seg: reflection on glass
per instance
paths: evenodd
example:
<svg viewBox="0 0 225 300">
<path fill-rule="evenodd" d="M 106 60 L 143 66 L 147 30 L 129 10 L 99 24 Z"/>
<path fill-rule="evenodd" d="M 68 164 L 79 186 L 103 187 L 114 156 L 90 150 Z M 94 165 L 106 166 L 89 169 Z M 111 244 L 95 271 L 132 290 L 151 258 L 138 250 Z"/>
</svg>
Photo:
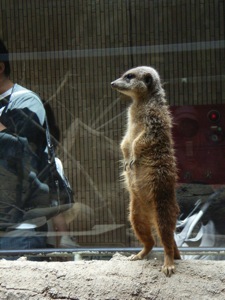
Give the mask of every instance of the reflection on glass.
<svg viewBox="0 0 225 300">
<path fill-rule="evenodd" d="M 122 157 L 119 146 L 124 131 L 127 103 L 126 98 L 119 99 L 117 93 L 111 90 L 110 82 L 128 69 L 140 65 L 150 65 L 157 69 L 161 75 L 174 118 L 174 138 L 179 170 L 179 179 L 177 193 L 181 209 L 180 220 L 184 220 L 196 206 L 196 202 L 200 199 L 203 206 L 210 195 L 224 185 L 224 86 L 223 81 L 224 31 L 222 27 L 224 16 L 224 3 L 220 1 L 197 3 L 190 1 L 116 1 L 94 1 L 90 0 L 37 2 L 37 1 L 12 1 L 0 2 L 0 35 L 10 51 L 9 59 L 12 67 L 10 80 L 36 93 L 49 104 L 54 114 L 55 122 L 60 132 L 56 153 L 62 163 L 64 173 L 68 178 L 74 192 L 72 208 L 63 212 L 57 220 L 47 215 L 48 229 L 44 247 L 126 247 L 140 246 L 131 231 L 127 216 L 128 198 L 120 178 L 121 166 L 120 161 Z M 222 243 L 224 232 L 222 225 L 223 211 L 223 200 L 222 193 L 215 196 L 200 221 L 205 225 L 212 219 L 215 226 L 216 238 Z M 41 180 L 41 186 L 31 172 L 31 177 L 42 196 L 38 198 L 38 208 L 45 208 L 44 197 L 46 191 L 45 180 Z M 11 194 L 15 199 L 16 184 L 9 180 L 3 185 L 1 179 L 1 188 L 10 191 L 10 195 L 0 196 L 7 204 Z M 30 150 L 36 155 L 36 149 L 30 148 L 26 151 L 29 167 L 23 175 L 30 179 L 30 169 L 37 175 L 36 165 L 32 165 L 35 159 L 31 159 Z M 14 162 L 10 162 L 10 175 L 16 179 Z M 4 161 L 6 144 L 5 140 L 0 150 Z M 31 138 L 35 144 L 39 139 L 32 129 Z M 0 216 L 8 222 L 11 215 L 7 212 L 7 216 Z M 13 136 L 9 142 L 13 144 L 18 137 Z M 35 109 L 32 120 L 39 121 L 33 118 L 39 111 Z M 45 141 L 45 136 L 40 133 L 40 140 Z M 8 178 L 9 173 L 2 174 Z M 0 235 L 5 233 L 4 227 Z"/>
</svg>

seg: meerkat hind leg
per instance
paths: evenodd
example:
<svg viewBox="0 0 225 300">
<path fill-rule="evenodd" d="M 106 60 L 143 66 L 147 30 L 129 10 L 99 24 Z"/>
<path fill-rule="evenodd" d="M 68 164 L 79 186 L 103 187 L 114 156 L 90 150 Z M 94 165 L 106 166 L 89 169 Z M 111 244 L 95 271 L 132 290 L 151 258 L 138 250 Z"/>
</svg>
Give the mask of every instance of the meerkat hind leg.
<svg viewBox="0 0 225 300">
<path fill-rule="evenodd" d="M 147 257 L 147 254 L 151 251 L 152 247 L 148 247 L 144 246 L 144 248 L 137 254 L 131 255 L 130 258 L 132 260 L 142 260 L 146 255 Z M 153 244 L 154 246 L 154 241 Z"/>
<path fill-rule="evenodd" d="M 165 275 L 169 277 L 174 273 L 175 273 L 174 258 L 175 254 L 177 257 L 178 253 L 176 251 L 174 241 L 173 232 L 169 233 L 168 230 L 163 233 L 161 231 L 161 239 L 164 249 L 164 264 L 162 267 L 162 271 Z"/>
<path fill-rule="evenodd" d="M 180 253 L 176 243 L 174 239 L 174 259 L 181 259 Z"/>
<path fill-rule="evenodd" d="M 130 259 L 133 260 L 140 260 L 144 258 L 152 249 L 155 243 L 152 235 L 150 221 L 149 223 L 149 218 L 147 214 L 145 209 L 140 207 L 136 208 L 133 208 L 130 213 L 130 220 L 135 234 L 138 239 L 144 246 L 144 248 L 137 254 L 131 256 Z"/>
</svg>

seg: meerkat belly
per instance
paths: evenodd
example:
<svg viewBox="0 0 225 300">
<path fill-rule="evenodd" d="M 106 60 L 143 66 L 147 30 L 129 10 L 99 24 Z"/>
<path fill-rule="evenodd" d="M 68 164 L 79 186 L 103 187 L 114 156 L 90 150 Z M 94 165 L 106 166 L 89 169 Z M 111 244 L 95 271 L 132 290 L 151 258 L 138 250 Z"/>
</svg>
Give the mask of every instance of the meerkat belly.
<svg viewBox="0 0 225 300">
<path fill-rule="evenodd" d="M 141 196 L 149 199 L 152 197 L 154 186 L 154 171 L 149 165 L 148 167 L 140 165 L 135 166 L 135 165 L 130 168 L 127 169 L 124 173 L 125 180 L 128 190 L 132 191 L 139 194 Z"/>
</svg>

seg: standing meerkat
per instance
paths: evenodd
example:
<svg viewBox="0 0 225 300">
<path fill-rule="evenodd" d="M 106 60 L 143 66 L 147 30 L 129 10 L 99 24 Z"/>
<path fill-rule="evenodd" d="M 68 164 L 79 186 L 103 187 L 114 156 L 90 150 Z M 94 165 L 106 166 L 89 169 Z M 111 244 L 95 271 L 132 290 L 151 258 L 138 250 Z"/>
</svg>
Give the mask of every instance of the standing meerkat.
<svg viewBox="0 0 225 300">
<path fill-rule="evenodd" d="M 132 256 L 132 260 L 142 259 L 150 252 L 154 245 L 153 230 L 159 236 L 164 248 L 164 264 L 161 269 L 167 276 L 171 276 L 175 269 L 174 264 L 174 259 L 180 259 L 180 254 L 174 239 L 174 234 L 179 208 L 176 201 L 175 190 L 177 175 L 177 171 L 171 130 L 172 126 L 172 120 L 165 97 L 165 93 L 162 87 L 159 75 L 156 70 L 150 67 L 142 66 L 127 71 L 118 79 L 111 83 L 112 87 L 121 93 L 130 96 L 133 101 L 131 105 L 128 109 L 127 128 L 125 135 L 121 143 L 121 148 L 124 159 L 124 170 L 123 174 L 126 186 L 130 196 L 130 221 L 135 234 L 144 247 L 137 255 Z"/>
</svg>

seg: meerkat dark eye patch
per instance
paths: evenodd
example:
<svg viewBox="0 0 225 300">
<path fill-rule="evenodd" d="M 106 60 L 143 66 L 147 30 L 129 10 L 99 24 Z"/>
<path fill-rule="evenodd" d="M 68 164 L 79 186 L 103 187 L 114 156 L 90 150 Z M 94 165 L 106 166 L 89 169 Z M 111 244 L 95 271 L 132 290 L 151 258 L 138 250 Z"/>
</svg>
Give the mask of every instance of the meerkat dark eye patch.
<svg viewBox="0 0 225 300">
<path fill-rule="evenodd" d="M 131 73 L 130 73 L 124 76 L 125 81 L 126 80 L 129 81 L 134 78 L 135 78 L 135 75 Z"/>
<path fill-rule="evenodd" d="M 148 75 L 145 75 L 144 80 L 145 84 L 149 86 L 150 85 L 151 85 L 153 80 L 151 75 L 150 74 L 146 74 Z"/>
</svg>

